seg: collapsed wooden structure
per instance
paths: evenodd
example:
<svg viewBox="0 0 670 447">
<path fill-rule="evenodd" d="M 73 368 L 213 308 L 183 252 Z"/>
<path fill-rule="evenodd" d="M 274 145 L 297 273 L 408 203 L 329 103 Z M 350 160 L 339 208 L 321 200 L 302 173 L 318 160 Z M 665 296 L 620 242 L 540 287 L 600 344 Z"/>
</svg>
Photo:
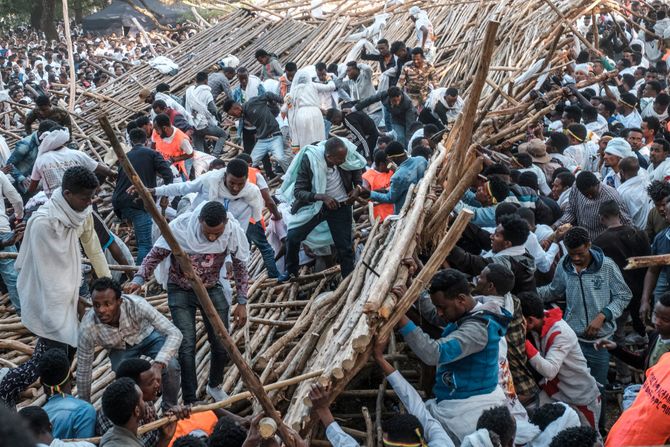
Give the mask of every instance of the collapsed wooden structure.
<svg viewBox="0 0 670 447">
<path fill-rule="evenodd" d="M 430 4 L 428 11 L 438 36 L 436 61 L 441 85 L 459 87 L 467 106 L 434 155 L 423 181 L 411 191 L 399 219 L 380 222 L 366 221 L 358 225 L 354 241 L 361 251 L 355 271 L 338 285 L 338 267 L 317 273 L 306 272 L 296 282 L 278 285 L 264 275 L 259 253 L 254 251 L 250 269 L 254 279 L 249 291 L 249 322 L 244 329 L 232 328 L 233 339 L 264 385 L 316 370 L 323 371 L 317 380 L 333 389 L 333 399 L 342 394 L 350 381 L 367 365 L 375 335 L 391 333 L 396 320 L 407 310 L 454 245 L 471 216 L 466 212 L 450 218 L 455 204 L 482 169 L 472 143 L 487 145 L 510 144 L 525 137 L 527 125 L 541 118 L 560 97 L 560 92 L 550 92 L 539 103 L 529 96 L 539 77 L 572 61 L 568 49 L 584 37 L 575 29 L 575 19 L 604 7 L 619 12 L 618 5 L 608 0 L 572 0 L 554 4 L 552 0 L 509 0 L 497 2 L 485 0 Z M 371 22 L 378 9 L 363 1 L 346 3 L 348 13 L 337 10 L 316 21 L 304 7 L 287 8 L 292 3 L 270 2 L 261 7 L 233 11 L 223 20 L 169 51 L 168 56 L 180 65 L 180 73 L 173 77 L 162 75 L 147 65 L 140 65 L 95 92 L 78 91 L 77 139 L 85 150 L 100 158 L 112 149 L 98 123 L 98 118 L 106 114 L 120 135 L 130 115 L 145 109 L 138 96 L 139 91 L 167 81 L 175 93 L 184 89 L 197 74 L 231 53 L 254 72 L 258 66 L 252 55 L 260 47 L 278 54 L 282 62 L 293 61 L 302 66 L 320 61 L 342 62 L 354 43 L 343 39 Z M 289 425 L 308 434 L 314 423 L 310 418 L 309 381 L 291 387 L 269 391 L 270 397 Z M 0 359 L 8 367 L 27 360 L 34 339 L 22 326 L 18 317 L 8 312 L 6 295 L 0 319 L 0 348 L 6 349 Z M 382 34 L 390 41 L 401 40 L 414 43 L 413 25 L 408 16 L 407 7 L 420 2 L 415 1 L 386 10 L 392 14 Z M 99 351 L 95 363 L 92 399 L 98 405 L 103 389 L 113 378 L 105 353 Z M 390 293 L 394 286 L 406 282 L 409 267 L 400 261 L 419 253 L 428 260 L 411 287 L 402 297 Z M 201 394 L 205 389 L 208 366 L 208 346 L 203 325 L 199 324 L 196 359 Z M 245 390 L 237 368 L 232 367 L 225 374 L 224 389 L 233 395 Z M 46 396 L 36 386 L 29 391 L 23 404 L 43 404 Z M 169 315 L 165 293 L 146 297 L 157 309 Z M 113 229 L 132 245 L 132 233 L 117 221 Z M 110 224 L 115 220 L 109 206 L 109 197 L 104 197 L 103 213 Z M 520 82 L 518 77 L 536 62 L 540 68 Z M 393 341 L 390 356 L 397 359 L 398 344 Z M 360 433 L 372 445 L 373 430 Z M 234 147 L 225 156 L 235 156 Z M 154 283 L 147 290 L 157 290 Z"/>
</svg>

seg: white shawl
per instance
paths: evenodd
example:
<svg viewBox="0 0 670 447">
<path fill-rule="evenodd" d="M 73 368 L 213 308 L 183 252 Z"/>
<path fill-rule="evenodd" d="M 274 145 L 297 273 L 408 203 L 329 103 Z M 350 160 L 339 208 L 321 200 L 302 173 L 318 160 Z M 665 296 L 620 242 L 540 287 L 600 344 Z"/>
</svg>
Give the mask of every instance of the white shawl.
<svg viewBox="0 0 670 447">
<path fill-rule="evenodd" d="M 173 220 L 169 225 L 174 237 L 187 255 L 200 254 L 217 254 L 227 252 L 242 262 L 247 263 L 250 257 L 248 240 L 245 233 L 236 219 L 228 212 L 224 233 L 214 241 L 209 241 L 202 232 L 199 218 L 201 210 L 207 202 L 206 201 L 193 210 L 183 213 Z M 170 255 L 156 267 L 155 276 L 159 283 L 166 289 L 171 262 Z M 162 235 L 155 243 L 155 247 L 171 250 L 165 239 Z"/>
<path fill-rule="evenodd" d="M 193 118 L 196 129 L 202 129 L 210 125 L 214 126 L 218 125 L 216 119 L 208 109 L 208 103 L 214 100 L 211 92 L 211 88 L 207 85 L 199 85 L 195 86 L 190 86 L 186 91 L 185 98 L 186 108 Z"/>
<path fill-rule="evenodd" d="M 70 138 L 70 134 L 68 128 L 60 128 L 55 130 L 45 132 L 41 134 L 39 138 L 40 142 L 38 150 L 38 155 L 61 148 L 64 145 L 68 142 Z"/>
<path fill-rule="evenodd" d="M 557 403 L 566 407 L 563 415 L 549 424 L 537 437 L 527 444 L 528 447 L 544 447 L 548 446 L 556 435 L 567 428 L 577 427 L 581 425 L 579 417 L 575 410 L 566 404 L 561 402 Z"/>
<path fill-rule="evenodd" d="M 66 201 L 60 187 L 53 192 L 51 199 L 35 212 L 28 222 L 23 242 L 14 267 L 18 270 L 17 287 L 20 296 L 22 313 L 22 322 L 33 334 L 76 347 L 78 339 L 78 323 L 77 306 L 82 275 L 81 266 L 82 257 L 79 244 L 79 239 L 84 223 L 92 211 L 91 206 L 81 212 L 74 211 Z"/>
<path fill-rule="evenodd" d="M 248 180 L 245 185 L 237 195 L 233 195 L 228 189 L 225 184 L 225 169 L 220 169 L 204 174 L 202 178 L 204 189 L 207 193 L 208 200 L 213 202 L 213 200 L 222 202 L 226 199 L 231 200 L 236 200 L 241 199 L 251 207 L 252 211 L 251 218 L 259 222 L 262 217 L 262 212 L 264 205 L 263 199 L 259 188 Z"/>
</svg>

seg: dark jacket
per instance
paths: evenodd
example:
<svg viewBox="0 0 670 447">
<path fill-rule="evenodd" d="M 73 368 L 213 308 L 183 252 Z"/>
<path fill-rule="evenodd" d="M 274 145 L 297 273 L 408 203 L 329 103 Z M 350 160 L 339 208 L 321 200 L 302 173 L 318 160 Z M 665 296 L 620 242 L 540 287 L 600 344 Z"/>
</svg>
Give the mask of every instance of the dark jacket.
<svg viewBox="0 0 670 447">
<path fill-rule="evenodd" d="M 527 252 L 519 256 L 502 255 L 490 257 L 485 257 L 469 253 L 457 246 L 452 251 L 446 259 L 452 267 L 456 268 L 469 275 L 479 275 L 486 266 L 493 263 L 503 264 L 513 272 L 515 277 L 515 283 L 512 292 L 515 295 L 521 292 L 534 292 L 536 289 L 535 274 L 535 269 L 533 257 Z"/>
<path fill-rule="evenodd" d="M 611 351 L 611 354 L 620 360 L 633 367 L 645 371 L 650 367 L 649 363 L 651 351 L 655 346 L 659 338 L 659 334 L 656 331 L 649 333 L 649 342 L 646 348 L 641 353 L 632 352 L 626 349 L 619 344 L 617 344 L 617 348 Z"/>
<path fill-rule="evenodd" d="M 243 119 L 252 124 L 256 129 L 256 136 L 258 140 L 263 139 L 267 139 L 272 137 L 281 135 L 280 129 L 276 119 L 276 105 L 283 102 L 281 96 L 268 92 L 255 97 L 243 104 Z"/>
<path fill-rule="evenodd" d="M 371 159 L 376 146 L 379 133 L 374 121 L 364 112 L 358 111 L 347 114 L 344 118 L 343 124 L 353 135 L 352 141 L 357 147 L 357 151 L 367 159 Z"/>
<path fill-rule="evenodd" d="M 148 188 L 154 188 L 156 185 L 156 176 L 162 177 L 164 184 L 170 184 L 173 180 L 173 174 L 168 163 L 161 154 L 156 151 L 140 145 L 133 147 L 127 154 L 128 159 L 138 175 L 143 184 Z M 115 189 L 112 196 L 112 202 L 114 210 L 121 218 L 121 210 L 127 208 L 143 210 L 144 208 L 142 200 L 138 197 L 129 195 L 126 191 L 131 185 L 130 181 L 127 174 L 124 169 L 119 169 L 119 172 Z"/>
<path fill-rule="evenodd" d="M 362 110 L 367 107 L 376 102 L 381 102 L 390 113 L 392 123 L 397 125 L 404 126 L 406 133 L 409 134 L 410 129 L 415 122 L 417 121 L 418 117 L 417 111 L 409 97 L 403 92 L 403 98 L 398 106 L 392 106 L 390 103 L 388 93 L 387 91 L 382 91 L 377 94 L 361 100 L 356 103 L 356 110 Z"/>
<path fill-rule="evenodd" d="M 309 158 L 304 156 L 299 167 L 294 188 L 295 201 L 291 211 L 292 214 L 307 204 L 315 202 L 315 198 L 316 192 L 312 191 L 312 180 L 313 174 Z M 362 185 L 362 170 L 347 171 L 338 167 L 338 171 L 342 180 L 343 185 L 347 193 L 354 189 L 358 185 Z"/>
<path fill-rule="evenodd" d="M 639 230 L 631 226 L 623 225 L 615 228 L 609 228 L 605 231 L 593 241 L 594 245 L 600 247 L 605 255 L 613 260 L 621 270 L 624 279 L 631 290 L 633 296 L 633 300 L 640 300 L 642 294 L 645 275 L 647 268 L 628 270 L 623 270 L 627 263 L 627 258 L 635 256 L 646 256 L 651 255 L 651 251 L 650 244 L 645 232 Z"/>
</svg>

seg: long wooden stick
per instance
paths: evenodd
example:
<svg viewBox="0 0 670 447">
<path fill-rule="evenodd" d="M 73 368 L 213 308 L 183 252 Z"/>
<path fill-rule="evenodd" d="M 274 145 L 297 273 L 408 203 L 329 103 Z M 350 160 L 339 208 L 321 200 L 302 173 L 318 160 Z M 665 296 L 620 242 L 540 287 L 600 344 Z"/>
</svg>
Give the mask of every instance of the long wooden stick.
<svg viewBox="0 0 670 447">
<path fill-rule="evenodd" d="M 484 41 L 482 47 L 482 54 L 478 65 L 477 70 L 465 103 L 462 114 L 459 118 L 462 122 L 459 134 L 452 152 L 450 161 L 452 164 L 451 174 L 447 180 L 446 190 L 449 191 L 453 189 L 465 168 L 462 164 L 467 149 L 470 144 L 472 137 L 477 109 L 482 91 L 485 85 L 495 45 L 495 38 L 500 22 L 489 21 L 487 25 Z"/>
<path fill-rule="evenodd" d="M 246 362 L 226 328 L 199 276 L 195 273 L 190 260 L 175 238 L 166 220 L 157 208 L 151 195 L 143 184 L 132 165 L 127 158 L 106 115 L 99 117 L 100 123 L 110 142 L 122 167 L 135 187 L 147 210 L 160 229 L 162 235 L 168 244 L 174 257 L 178 262 L 185 276 L 189 281 L 205 315 L 214 329 L 214 331 L 233 362 L 237 367 L 244 383 L 258 401 L 266 415 L 274 419 L 278 426 L 282 438 L 287 446 L 294 447 L 295 443 L 270 399 L 265 391 L 259 379 L 251 368 Z"/>
<path fill-rule="evenodd" d="M 74 112 L 76 91 L 76 75 L 73 54 L 73 47 L 71 37 L 68 8 L 67 0 L 63 0 L 62 3 L 64 26 L 64 37 L 65 37 L 68 55 L 69 75 L 69 88 L 68 109 L 70 112 Z"/>
<path fill-rule="evenodd" d="M 663 266 L 670 265 L 670 254 L 665 254 L 663 255 L 644 256 L 636 257 L 631 257 L 627 259 L 627 264 L 624 268 L 624 270 L 630 270 L 650 267 L 655 266 Z"/>
</svg>

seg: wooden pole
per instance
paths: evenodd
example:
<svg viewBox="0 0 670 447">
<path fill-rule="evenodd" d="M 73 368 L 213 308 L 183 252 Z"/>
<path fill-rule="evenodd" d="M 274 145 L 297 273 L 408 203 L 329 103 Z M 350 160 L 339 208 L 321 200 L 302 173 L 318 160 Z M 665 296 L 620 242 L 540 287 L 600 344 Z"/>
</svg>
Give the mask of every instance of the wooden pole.
<svg viewBox="0 0 670 447">
<path fill-rule="evenodd" d="M 68 54 L 69 76 L 69 88 L 68 109 L 70 112 L 74 112 L 75 101 L 76 97 L 76 76 L 73 55 L 73 47 L 71 37 L 68 8 L 68 0 L 62 0 L 62 4 L 64 24 L 64 37 L 65 37 Z"/>
<path fill-rule="evenodd" d="M 495 45 L 495 38 L 500 23 L 495 21 L 488 21 L 483 44 L 482 54 L 466 101 L 460 119 L 462 123 L 458 138 L 453 149 L 450 162 L 452 166 L 451 175 L 447 179 L 446 191 L 450 191 L 454 188 L 460 177 L 460 173 L 465 170 L 465 166 L 462 166 L 466 151 L 470 144 L 474 127 L 475 117 L 481 93 L 485 85 Z"/>
<path fill-rule="evenodd" d="M 283 422 L 279 413 L 266 393 L 260 380 L 246 362 L 226 328 L 211 300 L 200 278 L 195 272 L 188 257 L 175 238 L 167 222 L 157 208 L 153 199 L 127 158 L 106 115 L 99 117 L 100 123 L 112 146 L 122 167 L 136 189 L 146 209 L 158 226 L 162 235 L 168 244 L 174 257 L 178 262 L 184 274 L 188 279 L 206 317 L 212 326 L 216 335 L 225 348 L 232 361 L 237 367 L 244 383 L 251 393 L 256 397 L 266 416 L 270 417 L 277 423 L 280 434 L 286 445 L 290 447 L 295 447 L 295 442 Z"/>
<path fill-rule="evenodd" d="M 442 239 L 426 264 L 413 281 L 410 287 L 398 302 L 391 316 L 382 327 L 378 333 L 378 337 L 385 338 L 389 337 L 393 331 L 395 326 L 415 301 L 421 291 L 425 289 L 432 277 L 442 264 L 455 245 L 467 225 L 474 215 L 472 211 L 464 208 L 458 215 L 452 226 L 447 233 Z"/>
<path fill-rule="evenodd" d="M 150 50 L 153 56 L 156 57 L 157 55 L 150 38 L 142 26 L 139 22 L 135 17 L 131 17 L 131 19 L 133 23 L 140 31 L 144 39 L 146 40 Z"/>
<path fill-rule="evenodd" d="M 650 267 L 655 266 L 663 266 L 670 265 L 670 254 L 665 254 L 663 255 L 642 256 L 638 257 L 631 257 L 627 259 L 627 264 L 624 268 L 624 270 L 630 270 Z"/>
<path fill-rule="evenodd" d="M 588 48 L 600 57 L 603 57 L 603 53 L 592 45 L 572 24 L 558 8 L 554 4 L 551 0 L 543 0 L 546 4 L 550 6 L 553 11 L 558 15 L 560 19 L 564 24 L 568 26 L 575 36 Z"/>
</svg>

